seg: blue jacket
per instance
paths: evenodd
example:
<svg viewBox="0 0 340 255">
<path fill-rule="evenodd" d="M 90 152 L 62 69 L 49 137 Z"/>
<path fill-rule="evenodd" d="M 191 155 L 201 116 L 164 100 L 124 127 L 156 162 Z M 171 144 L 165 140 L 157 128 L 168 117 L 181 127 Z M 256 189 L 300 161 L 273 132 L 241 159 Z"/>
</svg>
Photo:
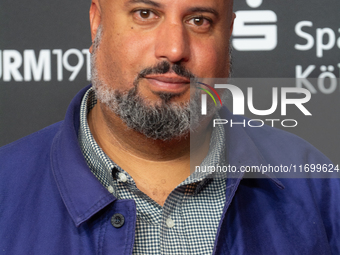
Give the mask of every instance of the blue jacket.
<svg viewBox="0 0 340 255">
<path fill-rule="evenodd" d="M 56 254 L 60 255 L 77 254 L 115 254 L 120 255 L 132 253 L 136 218 L 136 208 L 134 200 L 118 200 L 104 188 L 91 172 L 84 159 L 77 140 L 79 121 L 80 102 L 87 88 L 83 88 L 75 97 L 69 107 L 64 121 L 55 124 L 0 149 L 0 254 L 37 255 Z M 218 229 L 215 243 L 214 254 L 285 254 L 340 254 L 340 188 L 339 179 L 278 179 L 269 174 L 269 178 L 242 178 L 244 173 L 230 174 L 227 180 L 226 199 L 224 210 Z M 241 126 L 230 128 L 225 125 L 228 162 L 236 167 L 257 165 L 324 164 L 330 164 L 329 160 L 309 144 L 293 135 L 270 127 L 256 128 L 245 128 Z M 118 212 L 125 217 L 125 224 L 118 229 L 111 224 L 111 217 Z M 221 118 L 233 118 L 227 110 L 222 109 Z"/>
</svg>

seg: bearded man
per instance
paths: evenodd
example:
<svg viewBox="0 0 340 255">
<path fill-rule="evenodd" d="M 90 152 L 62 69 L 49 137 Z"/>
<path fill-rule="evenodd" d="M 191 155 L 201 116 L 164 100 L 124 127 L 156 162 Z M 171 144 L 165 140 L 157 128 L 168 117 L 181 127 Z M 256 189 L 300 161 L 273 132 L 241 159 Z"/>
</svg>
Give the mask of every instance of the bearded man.
<svg viewBox="0 0 340 255">
<path fill-rule="evenodd" d="M 71 103 L 64 120 L 0 149 L 0 251 L 7 254 L 248 254 L 340 254 L 338 238 L 340 233 L 339 181 L 335 179 L 277 179 L 269 173 L 266 179 L 246 178 L 244 172 L 228 173 L 226 178 L 214 178 L 209 172 L 191 173 L 190 165 L 212 166 L 229 164 L 239 169 L 244 165 L 283 164 L 330 164 L 329 160 L 310 145 L 294 136 L 270 127 L 264 127 L 256 131 L 239 126 L 234 128 L 219 126 L 212 128 L 212 117 L 227 119 L 233 117 L 226 108 L 215 109 L 204 117 L 197 117 L 200 108 L 196 101 L 202 95 L 195 85 L 198 78 L 227 78 L 230 74 L 229 38 L 232 32 L 234 17 L 231 0 L 93 0 L 90 9 L 92 68 L 92 84 L 79 92 Z"/>
</svg>

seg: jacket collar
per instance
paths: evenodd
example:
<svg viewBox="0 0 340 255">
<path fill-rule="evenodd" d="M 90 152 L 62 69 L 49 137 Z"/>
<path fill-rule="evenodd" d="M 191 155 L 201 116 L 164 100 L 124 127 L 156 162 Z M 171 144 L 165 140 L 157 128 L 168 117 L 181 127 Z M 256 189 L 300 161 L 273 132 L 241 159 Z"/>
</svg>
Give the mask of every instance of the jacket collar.
<svg viewBox="0 0 340 255">
<path fill-rule="evenodd" d="M 81 151 L 77 138 L 80 122 L 80 107 L 83 96 L 90 86 L 87 86 L 76 95 L 68 108 L 65 119 L 61 125 L 59 130 L 54 139 L 51 150 L 51 166 L 59 191 L 67 209 L 77 227 L 105 207 L 117 199 L 105 189 L 92 173 L 89 168 Z"/>
</svg>

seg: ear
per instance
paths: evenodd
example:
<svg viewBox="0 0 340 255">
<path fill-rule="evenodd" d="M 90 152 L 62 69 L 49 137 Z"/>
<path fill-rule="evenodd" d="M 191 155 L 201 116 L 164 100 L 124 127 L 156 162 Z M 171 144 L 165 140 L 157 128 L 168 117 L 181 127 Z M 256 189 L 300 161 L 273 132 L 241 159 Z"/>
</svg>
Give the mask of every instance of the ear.
<svg viewBox="0 0 340 255">
<path fill-rule="evenodd" d="M 99 3 L 99 0 L 92 0 L 92 1 L 89 13 L 90 23 L 91 32 L 91 36 L 92 42 L 93 42 L 96 36 L 97 30 L 100 24 L 101 20 L 101 11 Z M 92 53 L 93 47 L 93 45 L 92 44 L 89 50 L 91 54 Z"/>
<path fill-rule="evenodd" d="M 234 25 L 234 21 L 236 17 L 236 14 L 234 13 L 232 13 L 232 17 L 230 29 L 230 37 L 232 34 Z"/>
</svg>

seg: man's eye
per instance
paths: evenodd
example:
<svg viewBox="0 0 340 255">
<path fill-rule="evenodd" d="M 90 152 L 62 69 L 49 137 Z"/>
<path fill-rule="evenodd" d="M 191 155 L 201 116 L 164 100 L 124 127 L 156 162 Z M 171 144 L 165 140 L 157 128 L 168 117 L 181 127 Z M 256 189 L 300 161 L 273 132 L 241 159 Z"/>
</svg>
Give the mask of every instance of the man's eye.
<svg viewBox="0 0 340 255">
<path fill-rule="evenodd" d="M 190 23 L 196 26 L 209 26 L 211 24 L 210 20 L 207 19 L 203 17 L 196 17 L 192 18 L 190 21 L 189 19 L 189 23 Z"/>
<path fill-rule="evenodd" d="M 155 13 L 149 10 L 139 10 L 134 13 L 134 16 L 139 19 L 154 19 L 158 17 Z"/>
</svg>

